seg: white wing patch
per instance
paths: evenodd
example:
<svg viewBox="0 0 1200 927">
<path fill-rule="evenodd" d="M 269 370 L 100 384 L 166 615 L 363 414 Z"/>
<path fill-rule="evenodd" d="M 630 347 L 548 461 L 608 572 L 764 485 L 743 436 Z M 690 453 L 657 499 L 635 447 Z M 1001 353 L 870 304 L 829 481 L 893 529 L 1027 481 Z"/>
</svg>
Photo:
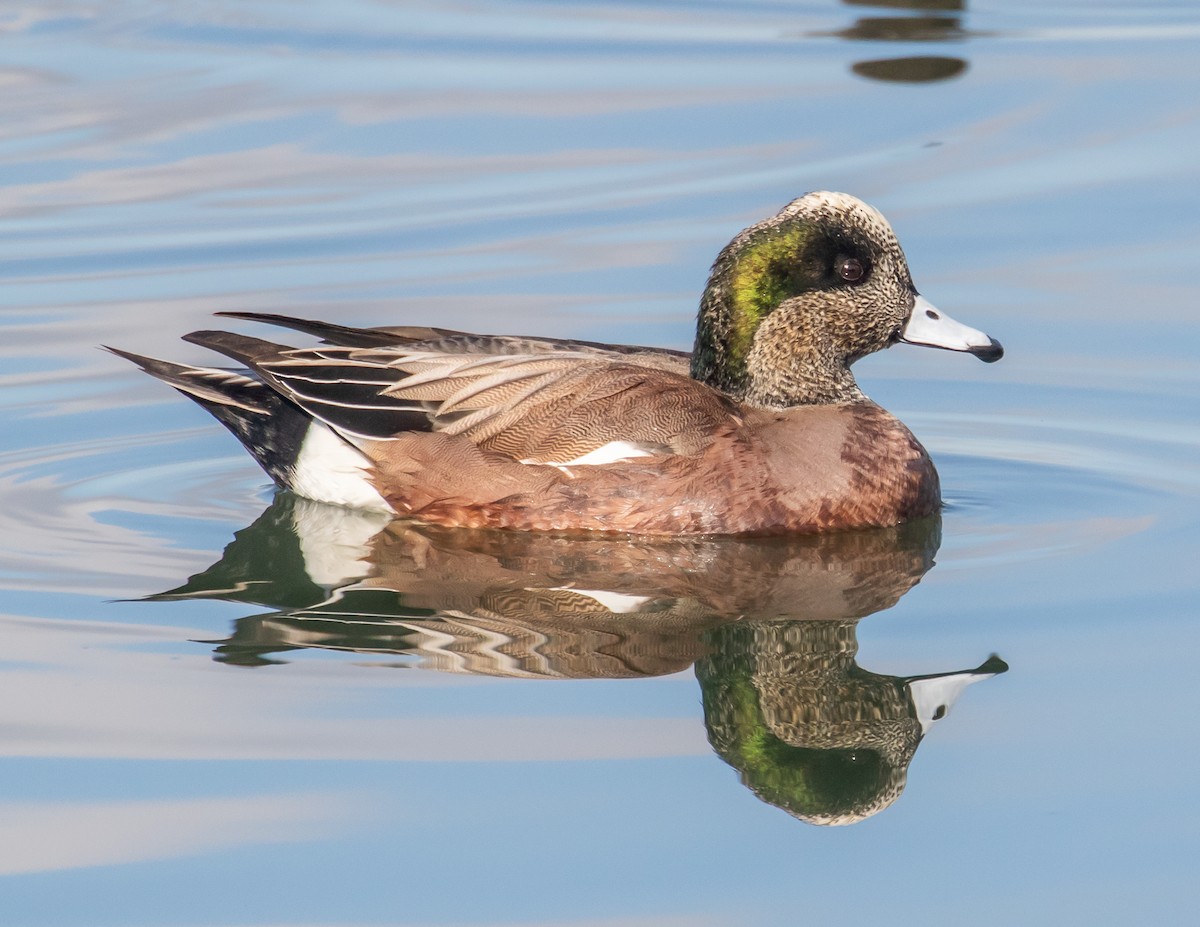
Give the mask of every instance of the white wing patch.
<svg viewBox="0 0 1200 927">
<path fill-rule="evenodd" d="M 563 461 L 539 461 L 532 459 L 525 459 L 520 462 L 528 464 L 539 464 L 560 467 L 579 465 L 603 465 L 635 458 L 653 456 L 652 452 L 631 442 L 621 441 L 611 441 L 604 445 L 574 459 Z"/>
<path fill-rule="evenodd" d="M 628 614 L 638 611 L 643 604 L 650 601 L 651 597 L 630 595 L 606 590 L 594 590 L 574 588 L 569 586 L 554 587 L 551 591 L 567 591 L 590 598 L 609 611 L 618 614 Z"/>
</svg>

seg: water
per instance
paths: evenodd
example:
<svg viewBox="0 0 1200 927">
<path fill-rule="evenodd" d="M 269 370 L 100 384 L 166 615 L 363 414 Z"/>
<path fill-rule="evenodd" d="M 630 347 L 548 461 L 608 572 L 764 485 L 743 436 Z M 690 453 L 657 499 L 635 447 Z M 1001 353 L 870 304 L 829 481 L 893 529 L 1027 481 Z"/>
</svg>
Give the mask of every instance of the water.
<svg viewBox="0 0 1200 927">
<path fill-rule="evenodd" d="M 7 8 L 0 99 L 0 434 L 0 725 L 0 913 L 9 925 L 622 925 L 849 923 L 1190 923 L 1196 905 L 1195 686 L 1200 368 L 1195 364 L 1200 20 L 1193 3 L 817 4 L 75 3 Z M 896 226 L 923 294 L 1006 344 L 1003 363 L 898 347 L 855 368 L 866 391 L 912 426 L 938 461 L 948 506 L 939 522 L 851 541 L 588 543 L 390 528 L 272 497 L 255 466 L 205 414 L 95 345 L 201 362 L 204 352 L 176 340 L 220 310 L 280 311 L 356 324 L 431 322 L 448 327 L 690 347 L 695 303 L 711 258 L 736 230 L 810 188 L 848 189 L 881 208 Z M 973 678 L 943 719 L 937 709 Z"/>
</svg>

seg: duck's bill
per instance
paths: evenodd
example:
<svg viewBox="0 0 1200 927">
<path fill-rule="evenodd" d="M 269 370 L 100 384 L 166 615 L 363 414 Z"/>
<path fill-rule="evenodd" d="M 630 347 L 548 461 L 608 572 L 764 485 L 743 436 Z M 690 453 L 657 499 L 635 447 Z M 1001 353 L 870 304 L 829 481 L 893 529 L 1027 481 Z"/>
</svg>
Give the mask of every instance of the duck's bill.
<svg viewBox="0 0 1200 927">
<path fill-rule="evenodd" d="M 956 321 L 938 310 L 922 296 L 917 294 L 910 317 L 900 332 L 900 341 L 911 344 L 934 347 L 970 353 L 990 364 L 1000 359 L 1004 353 L 1001 344 L 984 333 Z"/>
<path fill-rule="evenodd" d="M 943 718 L 968 685 L 990 678 L 1008 671 L 1009 664 L 994 654 L 976 669 L 957 672 L 908 677 L 907 686 L 923 735 L 933 723 Z"/>
</svg>

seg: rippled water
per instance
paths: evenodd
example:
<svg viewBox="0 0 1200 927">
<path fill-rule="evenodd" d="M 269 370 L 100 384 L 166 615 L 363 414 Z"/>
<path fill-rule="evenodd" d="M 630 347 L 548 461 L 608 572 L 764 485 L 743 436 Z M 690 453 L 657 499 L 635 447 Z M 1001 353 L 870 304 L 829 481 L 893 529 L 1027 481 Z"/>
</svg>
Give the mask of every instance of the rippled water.
<svg viewBox="0 0 1200 927">
<path fill-rule="evenodd" d="M 0 10 L 5 55 L 0 67 L 0 591 L 0 915 L 14 925 L 736 924 L 849 923 L 1191 923 L 1196 905 L 1195 674 L 1200 435 L 1195 262 L 1200 240 L 1199 16 L 1194 4 L 726 3 L 88 3 L 65 0 Z M 923 294 L 1009 349 L 1002 364 L 901 347 L 860 363 L 859 382 L 919 435 L 939 464 L 947 505 L 942 519 L 892 532 L 791 541 L 599 542 L 393 527 L 272 494 L 252 463 L 206 415 L 96 345 L 201 362 L 204 352 L 176 340 L 220 310 L 278 311 L 363 325 L 406 322 L 689 348 L 696 301 L 713 255 L 740 228 L 811 188 L 848 189 L 880 207 L 896 226 Z"/>
</svg>

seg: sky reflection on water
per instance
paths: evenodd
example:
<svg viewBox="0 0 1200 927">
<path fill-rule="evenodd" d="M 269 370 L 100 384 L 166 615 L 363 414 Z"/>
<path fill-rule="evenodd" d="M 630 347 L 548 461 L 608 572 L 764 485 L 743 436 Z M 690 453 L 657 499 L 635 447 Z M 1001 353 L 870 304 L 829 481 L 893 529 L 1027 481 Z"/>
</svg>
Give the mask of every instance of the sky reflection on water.
<svg viewBox="0 0 1200 927">
<path fill-rule="evenodd" d="M 4 12 L 0 107 L 0 426 L 0 686 L 0 875 L 5 922 L 24 925 L 539 924 L 620 925 L 946 922 L 968 910 L 976 923 L 1189 923 L 1195 911 L 1194 678 L 1199 384 L 1193 257 L 1200 245 L 1195 4 L 756 4 L 94 3 L 64 1 Z M 742 226 L 809 188 L 847 189 L 879 206 L 896 226 L 923 294 L 1002 339 L 1009 353 L 1000 365 L 898 348 L 855 367 L 867 392 L 910 424 L 938 461 L 947 501 L 933 566 L 890 607 L 853 625 L 854 662 L 881 679 L 967 668 L 998 652 L 1013 669 L 970 690 L 915 751 L 902 797 L 854 827 L 811 827 L 757 798 L 713 751 L 696 670 L 719 628 L 659 638 L 649 653 L 683 658 L 641 678 L 536 680 L 414 670 L 415 662 L 476 654 L 426 616 L 395 645 L 246 601 L 135 601 L 201 575 L 268 502 L 261 473 L 204 414 L 95 349 L 100 342 L 196 361 L 177 333 L 208 326 L 213 310 L 280 311 L 366 325 L 413 321 L 454 327 L 690 347 L 697 294 L 715 252 Z M 734 603 L 709 607 L 730 636 L 730 693 L 750 674 Z M 724 569 L 753 588 L 762 573 Z M 638 598 L 645 588 L 587 586 Z"/>
</svg>

